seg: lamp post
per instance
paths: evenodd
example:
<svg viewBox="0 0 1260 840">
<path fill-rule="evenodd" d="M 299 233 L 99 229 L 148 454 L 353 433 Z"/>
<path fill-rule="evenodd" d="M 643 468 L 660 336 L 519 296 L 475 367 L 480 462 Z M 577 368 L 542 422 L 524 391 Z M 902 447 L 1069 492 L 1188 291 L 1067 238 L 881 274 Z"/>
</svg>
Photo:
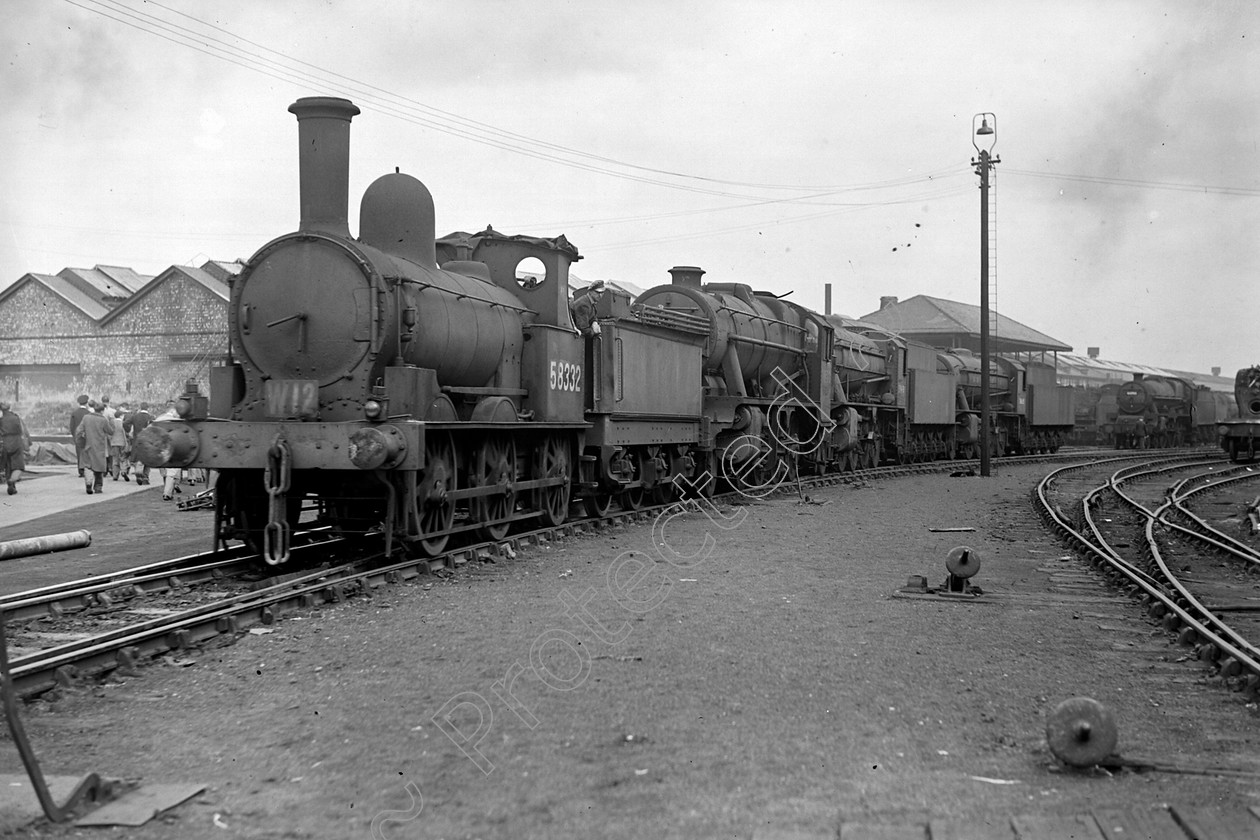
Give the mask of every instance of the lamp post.
<svg viewBox="0 0 1260 840">
<path fill-rule="evenodd" d="M 991 111 L 973 115 L 973 145 L 979 155 L 971 161 L 981 179 L 980 220 L 980 349 L 981 375 L 980 456 L 980 475 L 986 477 L 991 475 L 990 347 L 989 306 L 989 174 L 994 165 L 1000 162 L 1000 158 L 990 155 L 996 143 L 996 117 Z M 981 124 L 976 127 L 977 119 Z"/>
</svg>

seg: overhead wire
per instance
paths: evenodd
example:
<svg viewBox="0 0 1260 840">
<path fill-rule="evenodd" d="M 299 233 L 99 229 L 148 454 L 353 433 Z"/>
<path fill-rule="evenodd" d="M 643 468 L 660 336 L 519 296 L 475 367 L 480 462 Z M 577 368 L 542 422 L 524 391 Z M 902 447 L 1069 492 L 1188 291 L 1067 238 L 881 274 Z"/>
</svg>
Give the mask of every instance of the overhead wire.
<svg viewBox="0 0 1260 840">
<path fill-rule="evenodd" d="M 1181 182 L 1171 182 L 1103 176 L 1048 172 L 1008 167 L 1003 168 L 1004 173 L 1051 180 L 1062 180 L 1125 187 L 1136 187 L 1144 189 L 1156 189 L 1215 194 L 1245 196 L 1260 196 L 1260 188 L 1254 188 L 1206 185 Z"/>
<path fill-rule="evenodd" d="M 780 225 L 800 223 L 852 212 L 857 212 L 869 209 L 874 205 L 855 205 L 814 213 L 755 222 L 723 228 L 634 240 L 617 243 L 602 244 L 599 248 L 600 252 L 613 250 L 674 242 L 763 229 Z M 888 205 L 914 203 L 930 200 L 939 200 L 965 195 L 971 193 L 971 187 L 937 191 L 933 194 L 910 196 L 905 198 L 883 203 Z"/>
<path fill-rule="evenodd" d="M 564 223 L 589 227 L 651 221 L 778 205 L 813 205 L 837 209 L 729 227 L 693 235 L 678 235 L 606 246 L 611 248 L 636 246 L 810 220 L 862 208 L 894 205 L 926 200 L 923 194 L 863 201 L 833 200 L 847 193 L 876 192 L 914 186 L 934 185 L 970 173 L 966 167 L 956 165 L 874 182 L 840 185 L 777 184 L 722 179 L 637 164 L 539 139 L 455 114 L 286 54 L 220 26 L 154 0 L 145 3 L 191 22 L 204 29 L 189 28 L 129 5 L 123 0 L 65 0 L 68 4 L 186 48 L 276 80 L 309 88 L 314 84 L 343 90 L 364 106 L 413 125 L 519 155 L 591 173 L 659 187 L 736 200 L 741 203 L 652 214 L 569 221 Z M 1007 168 L 1007 174 L 1129 187 L 1205 192 L 1247 196 L 1260 194 L 1260 190 L 1207 186 Z M 725 188 L 794 192 L 789 196 L 757 195 Z M 939 198 L 959 194 L 956 189 L 926 196 Z M 244 49 L 231 41 L 249 45 L 255 52 Z M 230 41 L 213 35 L 220 32 Z"/>
<path fill-rule="evenodd" d="M 360 102 L 405 122 L 525 156 L 599 174 L 672 189 L 745 200 L 806 201 L 850 191 L 880 190 L 921 183 L 955 170 L 952 166 L 877 182 L 842 185 L 766 184 L 718 179 L 639 165 L 532 138 L 444 111 L 384 89 L 292 57 L 200 19 L 150 0 L 149 5 L 158 7 L 335 80 L 337 85 L 347 85 Z M 126 5 L 122 0 L 65 0 L 67 3 L 232 64 L 283 81 L 308 86 L 313 82 L 327 84 L 326 80 L 267 58 L 258 57 L 225 40 L 172 23 Z M 777 199 L 663 180 L 656 175 L 707 184 L 813 193 L 805 196 Z M 223 50 L 209 49 L 197 39 L 218 44 Z M 621 172 L 607 167 L 616 166 L 635 171 Z M 130 21 L 115 16 L 124 14 Z"/>
<path fill-rule="evenodd" d="M 819 186 L 800 184 L 768 184 L 715 178 L 645 166 L 577 149 L 504 129 L 425 104 L 419 101 L 296 58 L 218 26 L 153 0 L 147 0 L 148 4 L 161 8 L 294 63 L 310 68 L 317 72 L 361 87 L 438 117 L 498 136 L 613 165 L 674 177 L 749 188 L 809 191 L 831 191 L 857 189 L 875 189 L 902 183 L 911 183 L 930 177 L 930 173 L 868 184 Z M 116 4 L 120 0 L 108 0 Z"/>
</svg>

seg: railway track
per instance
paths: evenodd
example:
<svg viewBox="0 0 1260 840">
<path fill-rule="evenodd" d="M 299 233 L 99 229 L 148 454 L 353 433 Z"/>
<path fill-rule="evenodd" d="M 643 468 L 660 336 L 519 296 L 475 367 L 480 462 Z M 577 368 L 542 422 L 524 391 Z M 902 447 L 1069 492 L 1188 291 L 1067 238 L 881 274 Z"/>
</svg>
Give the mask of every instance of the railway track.
<svg viewBox="0 0 1260 840">
<path fill-rule="evenodd" d="M 1034 491 L 1036 504 L 1047 523 L 1085 556 L 1114 585 L 1142 600 L 1148 615 L 1203 661 L 1212 665 L 1224 683 L 1255 693 L 1260 687 L 1260 589 L 1253 572 L 1260 571 L 1260 555 L 1253 540 L 1238 539 L 1223 531 L 1221 522 L 1191 510 L 1191 504 L 1224 494 L 1232 498 L 1214 503 L 1235 510 L 1240 515 L 1223 517 L 1233 523 L 1245 520 L 1245 494 L 1252 493 L 1260 472 L 1228 463 L 1225 458 L 1200 452 L 1190 454 L 1129 456 L 1061 468 L 1047 475 Z"/>
<path fill-rule="evenodd" d="M 187 556 L 0 598 L 0 617 L 19 628 L 13 635 L 21 645 L 40 638 L 62 642 L 10 657 L 10 673 L 16 694 L 27 698 L 114 672 L 133 674 L 144 661 L 220 639 L 232 641 L 255 625 L 270 625 L 285 615 L 358 596 L 369 597 L 378 586 L 412 580 L 423 574 L 447 572 L 472 561 L 509 558 L 525 547 L 615 525 L 650 520 L 675 502 L 607 513 L 601 517 L 583 516 L 561 525 L 531 529 L 502 540 L 468 543 L 435 557 L 388 558 L 368 540 L 356 546 L 357 558 L 263 580 L 240 582 L 243 575 L 260 567 L 259 557 L 242 549 Z M 975 471 L 978 460 L 905 464 L 795 479 L 774 489 L 777 493 L 801 493 L 819 487 L 886 479 L 915 474 Z M 1079 451 L 995 459 L 996 466 L 1079 459 L 1092 453 Z M 86 632 L 80 623 L 73 633 L 57 633 L 54 622 L 66 616 L 83 616 L 105 627 Z M 190 589 L 210 586 L 210 600 L 187 607 Z M 326 558 L 333 545 L 325 540 L 298 549 Z M 131 610 L 138 597 L 158 595 L 172 598 Z M 116 622 L 127 611 L 140 616 L 139 620 Z M 23 636 L 23 630 L 34 622 L 41 626 Z M 717 499 L 737 499 L 739 494 L 733 492 Z M 337 551 L 349 550 L 341 542 Z"/>
</svg>

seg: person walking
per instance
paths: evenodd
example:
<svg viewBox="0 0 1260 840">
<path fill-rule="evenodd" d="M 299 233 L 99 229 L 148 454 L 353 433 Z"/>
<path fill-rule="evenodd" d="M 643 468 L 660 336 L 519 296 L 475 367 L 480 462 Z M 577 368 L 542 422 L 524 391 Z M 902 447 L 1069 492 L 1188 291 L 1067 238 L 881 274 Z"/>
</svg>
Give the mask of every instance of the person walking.
<svg viewBox="0 0 1260 840">
<path fill-rule="evenodd" d="M 88 406 L 89 398 L 87 394 L 77 396 L 77 407 L 72 411 L 69 421 L 69 429 L 71 437 L 75 442 L 78 477 L 84 477 L 84 463 L 83 450 L 76 436 L 78 426 L 82 419 L 88 412 Z"/>
<path fill-rule="evenodd" d="M 110 420 L 116 431 L 120 422 L 116 418 L 116 411 L 110 403 L 111 397 L 107 395 L 103 395 L 98 402 L 98 410 L 100 414 Z M 107 445 L 106 474 L 110 475 L 117 481 L 118 467 L 113 452 L 113 432 Z"/>
<path fill-rule="evenodd" d="M 0 473 L 6 477 L 8 494 L 13 495 L 18 492 L 16 486 L 25 467 L 24 456 L 26 450 L 30 445 L 29 433 L 19 415 L 14 412 L 8 402 L 0 401 Z"/>
<path fill-rule="evenodd" d="M 124 427 L 127 434 L 132 443 L 132 456 L 135 452 L 134 442 L 137 436 L 154 421 L 149 411 L 149 403 L 141 402 L 139 408 L 124 419 Z M 149 485 L 149 466 L 142 461 L 133 458 L 131 464 L 138 485 Z"/>
<path fill-rule="evenodd" d="M 78 427 L 76 439 L 81 441 L 83 446 L 85 470 L 84 477 L 87 495 L 103 492 L 103 480 L 108 462 L 109 442 L 114 430 L 113 420 L 100 413 L 98 403 L 89 402 L 89 413 L 84 416 Z"/>
<path fill-rule="evenodd" d="M 115 411 L 115 430 L 111 438 L 112 477 L 115 482 L 121 477 L 126 482 L 130 482 L 130 445 L 125 426 L 127 417 L 131 414 L 127 402 L 121 402 Z"/>
</svg>

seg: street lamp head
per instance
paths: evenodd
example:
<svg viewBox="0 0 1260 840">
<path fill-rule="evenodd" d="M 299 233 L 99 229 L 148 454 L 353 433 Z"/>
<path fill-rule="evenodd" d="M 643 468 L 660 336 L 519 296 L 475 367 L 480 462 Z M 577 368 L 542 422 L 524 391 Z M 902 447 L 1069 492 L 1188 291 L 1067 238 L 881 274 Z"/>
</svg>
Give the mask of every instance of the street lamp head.
<svg viewBox="0 0 1260 840">
<path fill-rule="evenodd" d="M 973 115 L 973 132 L 976 137 L 983 138 L 987 145 L 986 151 L 991 153 L 996 143 L 996 117 L 991 111 Z M 979 154 L 981 147 L 974 138 L 973 145 Z M 977 118 L 981 121 L 978 129 L 976 125 Z"/>
</svg>

